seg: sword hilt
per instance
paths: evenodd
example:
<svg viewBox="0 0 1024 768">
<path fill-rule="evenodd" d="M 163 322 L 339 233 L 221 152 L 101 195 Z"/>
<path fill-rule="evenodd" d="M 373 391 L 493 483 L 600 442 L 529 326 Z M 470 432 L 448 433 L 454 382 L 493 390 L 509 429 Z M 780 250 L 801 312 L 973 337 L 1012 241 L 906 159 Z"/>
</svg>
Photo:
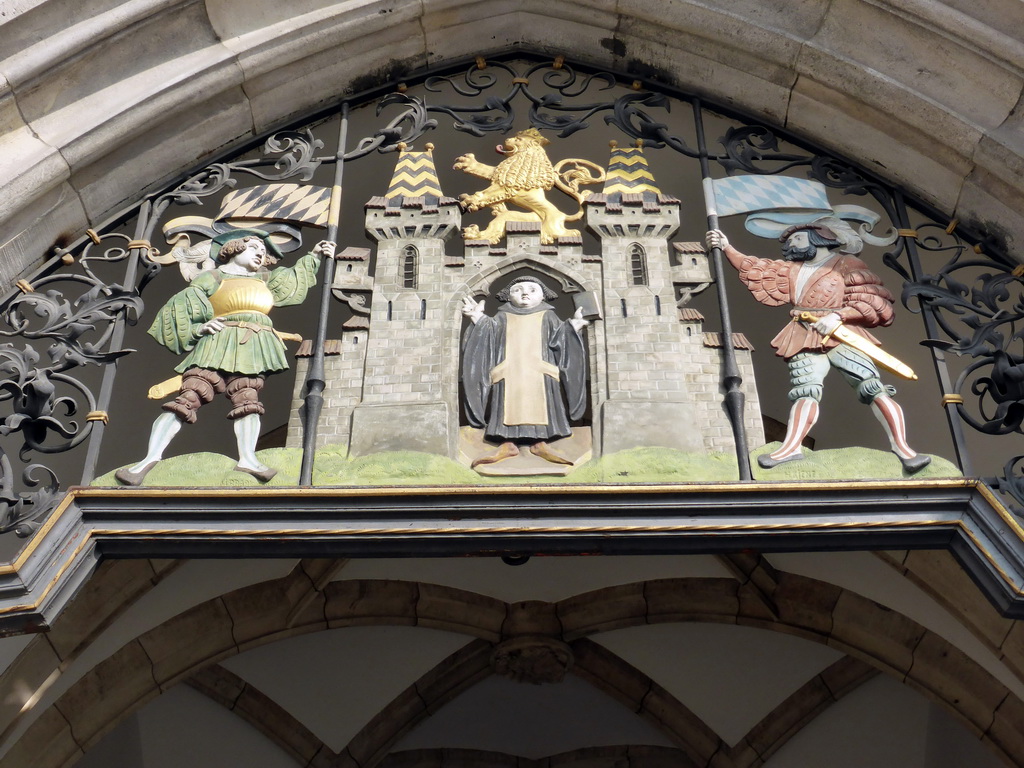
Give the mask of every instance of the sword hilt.
<svg viewBox="0 0 1024 768">
<path fill-rule="evenodd" d="M 802 311 L 797 319 L 810 325 L 818 321 L 820 318 L 813 313 L 808 311 Z M 832 333 L 822 335 L 822 341 L 826 342 L 832 337 Z M 840 321 L 840 325 L 842 325 L 842 321 Z"/>
</svg>

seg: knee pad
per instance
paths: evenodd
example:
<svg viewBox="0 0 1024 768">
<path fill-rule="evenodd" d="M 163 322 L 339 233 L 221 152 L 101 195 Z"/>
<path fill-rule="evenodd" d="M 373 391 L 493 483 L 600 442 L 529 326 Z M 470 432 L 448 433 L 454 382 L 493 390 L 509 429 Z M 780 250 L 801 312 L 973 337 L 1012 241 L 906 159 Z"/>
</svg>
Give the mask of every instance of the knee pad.
<svg viewBox="0 0 1024 768">
<path fill-rule="evenodd" d="M 829 363 L 822 354 L 801 353 L 788 360 L 791 387 L 788 393 L 788 397 L 791 402 L 803 398 L 809 398 L 820 403 L 823 393 L 823 382 L 829 368 Z"/>
<path fill-rule="evenodd" d="M 808 383 L 794 386 L 788 391 L 788 399 L 792 402 L 802 398 L 808 398 L 820 403 L 823 395 L 823 384 Z"/>
<path fill-rule="evenodd" d="M 197 420 L 197 411 L 203 405 L 212 401 L 215 395 L 224 391 L 225 385 L 223 380 L 217 372 L 210 370 L 198 368 L 190 368 L 183 374 L 181 387 L 178 395 L 174 401 L 164 404 L 161 409 L 175 414 L 185 422 L 191 424 Z"/>
<path fill-rule="evenodd" d="M 264 384 L 264 376 L 244 376 L 240 375 L 229 378 L 226 389 L 226 393 L 230 400 L 233 407 L 228 414 L 228 419 L 237 419 L 247 415 L 256 414 L 262 415 L 266 411 L 259 399 L 259 396 Z"/>
<path fill-rule="evenodd" d="M 871 377 L 856 384 L 856 392 L 859 401 L 865 404 L 871 404 L 879 395 L 887 395 L 891 397 L 896 394 L 896 388 L 890 385 L 885 385 L 878 377 Z"/>
</svg>

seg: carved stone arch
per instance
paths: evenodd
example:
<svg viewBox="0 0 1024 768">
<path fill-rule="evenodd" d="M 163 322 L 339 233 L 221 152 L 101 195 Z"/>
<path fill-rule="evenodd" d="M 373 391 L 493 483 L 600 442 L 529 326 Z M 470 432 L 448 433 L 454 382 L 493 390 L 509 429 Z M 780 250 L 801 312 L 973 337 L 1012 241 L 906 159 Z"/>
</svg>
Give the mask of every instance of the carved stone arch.
<svg viewBox="0 0 1024 768">
<path fill-rule="evenodd" d="M 548 768 L 553 765 L 563 768 L 607 768 L 611 766 L 627 766 L 631 768 L 697 768 L 697 764 L 689 761 L 681 751 L 667 747 L 618 745 L 586 748 L 534 760 L 510 754 L 467 749 L 423 749 L 392 753 L 380 763 L 380 768 L 460 768 L 471 765 L 475 768 Z"/>
<path fill-rule="evenodd" d="M 0 768 L 31 764 L 37 768 L 64 766 L 148 700 L 202 670 L 244 650 L 299 634 L 349 626 L 419 626 L 458 632 L 492 644 L 537 624 L 549 626 L 553 617 L 562 640 L 579 649 L 578 640 L 604 631 L 656 623 L 699 622 L 738 624 L 791 634 L 836 648 L 926 695 L 947 709 L 1011 764 L 1024 765 L 1024 736 L 1019 729 L 1024 703 L 982 666 L 939 635 L 899 613 L 840 587 L 795 574 L 781 573 L 770 597 L 775 611 L 744 596 L 739 581 L 727 578 L 686 578 L 655 580 L 599 589 L 552 603 L 506 603 L 491 597 L 441 585 L 381 580 L 331 581 L 311 599 L 298 602 L 294 593 L 306 596 L 309 589 L 296 591 L 288 577 L 239 589 L 196 606 L 132 640 L 77 681 L 35 720 L 0 761 Z"/>
<path fill-rule="evenodd" d="M 543 275 L 558 281 L 557 285 L 552 287 L 564 293 L 572 293 L 599 289 L 599 281 L 591 280 L 574 268 L 559 261 L 555 258 L 540 253 L 523 251 L 516 253 L 482 268 L 467 278 L 453 290 L 446 309 L 446 316 L 454 316 L 461 312 L 462 298 L 490 294 L 493 284 L 502 278 L 516 271 L 527 268 L 532 269 Z"/>
<path fill-rule="evenodd" d="M 850 657 L 843 657 L 804 684 L 757 723 L 734 746 L 727 746 L 720 736 L 666 689 L 612 652 L 585 638 L 572 643 L 575 661 L 572 673 L 640 717 L 678 746 L 674 748 L 633 745 L 587 748 L 559 757 L 559 764 L 586 765 L 588 759 L 657 754 L 675 768 L 714 764 L 722 768 L 755 768 L 835 703 L 878 674 L 877 670 Z M 391 749 L 407 734 L 478 683 L 495 673 L 490 642 L 473 640 L 437 664 L 388 703 L 353 736 L 339 754 L 333 751 L 302 724 L 257 688 L 218 664 L 204 669 L 187 679 L 187 684 L 243 719 L 303 764 L 310 764 L 315 756 L 331 765 L 389 766 L 420 765 L 424 751 L 394 753 Z M 476 754 L 469 764 L 488 765 L 487 756 Z M 488 753 L 492 758 L 517 762 L 514 755 Z M 445 748 L 444 753 L 464 750 Z"/>
<path fill-rule="evenodd" d="M 1017 18 L 1017 3 L 1005 0 L 982 4 L 930 2 L 911 14 L 900 3 L 814 3 L 791 13 L 764 14 L 758 4 L 677 3 L 652 22 L 644 6 L 600 4 L 583 14 L 568 0 L 531 4 L 527 14 L 482 13 L 472 4 L 425 0 L 403 15 L 367 15 L 361 4 L 324 1 L 318 13 L 288 19 L 286 4 L 267 4 L 267 13 L 236 13 L 230 3 L 209 3 L 209 13 L 195 13 L 195 3 L 174 0 L 158 14 L 140 10 L 97 18 L 91 34 L 68 41 L 71 31 L 59 2 L 19 4 L 5 33 L 7 63 L 9 102 L 25 101 L 7 130 L 14 147 L 2 178 L 8 185 L 4 214 L 10 235 L 1 249 L 15 261 L 9 274 L 18 274 L 52 245 L 52 231 L 80 231 L 112 214 L 132 196 L 211 158 L 220 147 L 245 144 L 255 134 L 336 101 L 339 95 L 375 85 L 400 62 L 407 66 L 426 61 L 446 65 L 506 51 L 513 40 L 525 51 L 556 52 L 600 66 L 651 72 L 692 91 L 717 93 L 720 100 L 860 157 L 863 165 L 883 169 L 892 178 L 906 180 L 918 194 L 965 220 L 996 221 L 1020 240 L 1024 206 L 1020 179 L 1019 116 L 1019 40 L 1002 32 L 998 23 Z M 157 30 L 179 28 L 189 30 L 171 45 L 152 45 L 136 69 L 123 66 L 114 40 L 138 47 Z M 868 30 L 883 29 L 912 46 L 914 67 L 901 58 L 874 55 L 881 44 Z M 154 122 L 167 103 L 190 116 L 188 131 Z M 67 83 L 67 73 L 84 54 L 100 76 Z M 53 116 L 38 93 L 61 92 L 60 111 Z M 159 151 L 176 138 L 194 149 L 189 152 Z M 27 44 L 26 27 L 45 39 Z M 100 81 L 111 83 L 110 94 L 96 90 Z M 806 55 L 820 63 L 807 70 Z M 173 62 L 176 79 L 165 76 Z M 921 73 L 948 72 L 946 78 Z"/>
</svg>

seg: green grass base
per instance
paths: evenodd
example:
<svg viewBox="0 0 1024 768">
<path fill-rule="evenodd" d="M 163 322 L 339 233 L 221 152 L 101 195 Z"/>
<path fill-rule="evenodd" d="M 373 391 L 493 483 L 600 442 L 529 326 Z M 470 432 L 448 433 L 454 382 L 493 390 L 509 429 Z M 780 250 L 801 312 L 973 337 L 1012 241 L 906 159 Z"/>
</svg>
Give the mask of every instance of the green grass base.
<svg viewBox="0 0 1024 768">
<path fill-rule="evenodd" d="M 736 458 L 730 454 L 698 454 L 657 447 L 634 448 L 595 459 L 565 476 L 483 477 L 459 463 L 437 455 L 407 451 L 382 453 L 350 460 L 341 446 L 328 446 L 318 451 L 314 462 L 313 485 L 318 486 L 387 486 L 436 485 L 440 486 L 546 484 L 685 483 L 728 482 L 737 481 Z M 302 450 L 295 448 L 275 448 L 258 452 L 260 460 L 280 471 L 269 483 L 261 483 L 250 475 L 232 470 L 236 460 L 219 454 L 205 452 L 174 457 L 159 462 L 147 476 L 143 485 L 155 487 L 292 487 L 298 484 Z M 857 447 L 816 451 L 804 450 L 805 459 L 766 470 L 756 465 L 756 456 L 776 449 L 777 442 L 751 452 L 754 479 L 765 482 L 798 481 L 889 480 L 908 478 L 896 457 L 889 452 Z M 935 456 L 930 465 L 911 477 L 918 479 L 961 477 L 953 463 Z M 112 471 L 94 480 L 93 486 L 119 486 Z"/>
</svg>

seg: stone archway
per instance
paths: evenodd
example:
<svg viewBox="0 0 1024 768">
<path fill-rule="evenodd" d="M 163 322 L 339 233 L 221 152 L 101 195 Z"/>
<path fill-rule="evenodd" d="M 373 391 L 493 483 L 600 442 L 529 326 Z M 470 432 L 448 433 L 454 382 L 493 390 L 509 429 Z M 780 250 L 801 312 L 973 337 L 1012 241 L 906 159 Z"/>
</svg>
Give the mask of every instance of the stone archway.
<svg viewBox="0 0 1024 768">
<path fill-rule="evenodd" d="M 657 12 L 562 0 L 496 9 L 471 0 L 453 3 L 430 1 L 401 7 L 328 1 L 306 4 L 303 11 L 264 0 L 244 9 L 232 0 L 108 3 L 109 12 L 70 22 L 64 0 L 46 0 L 17 7 L 1 27 L 5 150 L 0 241 L 6 276 L 18 275 L 40 261 L 54 242 L 78 237 L 88 225 L 96 228 L 124 205 L 216 155 L 361 90 L 423 67 L 452 63 L 514 48 L 583 61 L 714 96 L 724 104 L 751 112 L 862 161 L 939 208 L 968 222 L 988 225 L 995 236 L 1018 242 L 1024 229 L 1020 147 L 1021 43 L 1003 32 L 1024 22 L 1018 3 L 1005 0 L 978 6 L 939 2 L 914 5 L 866 2 L 820 3 L 766 13 L 761 4 L 679 2 Z M 183 119 L 163 120 L 172 111 Z"/>
<path fill-rule="evenodd" d="M 848 656 L 838 660 L 791 695 L 751 729 L 737 744 L 730 746 L 673 695 L 644 674 L 592 640 L 580 639 L 571 644 L 574 657 L 572 673 L 588 682 L 667 735 L 676 749 L 629 746 L 582 749 L 576 759 L 608 759 L 636 750 L 649 756 L 648 750 L 677 766 L 715 765 L 719 768 L 756 768 L 801 731 L 792 723 L 806 724 L 879 673 L 875 668 Z M 334 752 L 301 723 L 256 688 L 220 665 L 205 668 L 185 681 L 188 685 L 240 716 L 302 763 L 309 764 L 315 759 L 341 764 L 392 766 L 428 759 L 422 752 L 393 752 L 394 746 L 428 717 L 494 672 L 492 645 L 478 638 L 451 655 L 390 702 L 358 732 L 340 752 Z M 515 761 L 515 756 L 498 754 L 491 758 Z M 428 753 L 436 761 L 437 753 Z"/>
<path fill-rule="evenodd" d="M 1024 703 L 982 667 L 942 637 L 898 613 L 841 588 L 801 576 L 781 572 L 767 600 L 756 597 L 731 578 L 665 579 L 604 588 L 551 603 L 506 603 L 487 596 L 443 586 L 396 581 L 333 581 L 314 591 L 288 577 L 240 589 L 190 609 L 133 640 L 85 674 L 37 718 L 0 761 L 0 766 L 21 766 L 28 761 L 39 768 L 64 765 L 95 744 L 122 719 L 151 698 L 229 656 L 297 634 L 353 626 L 415 625 L 464 634 L 490 645 L 512 636 L 556 633 L 561 640 L 572 644 L 609 629 L 673 622 L 708 622 L 743 625 L 790 634 L 835 648 L 909 686 L 941 704 L 1011 764 L 1024 765 L 1024 738 L 1017 727 Z"/>
</svg>

